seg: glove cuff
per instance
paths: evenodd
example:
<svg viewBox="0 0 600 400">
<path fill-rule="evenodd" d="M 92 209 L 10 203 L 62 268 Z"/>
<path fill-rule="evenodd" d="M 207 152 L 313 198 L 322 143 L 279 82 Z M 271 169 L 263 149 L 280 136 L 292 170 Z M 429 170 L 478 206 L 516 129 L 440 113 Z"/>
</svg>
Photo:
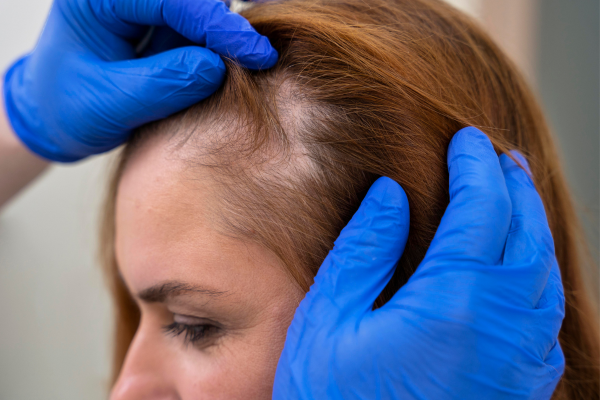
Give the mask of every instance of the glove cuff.
<svg viewBox="0 0 600 400">
<path fill-rule="evenodd" d="M 27 84 L 24 80 L 23 75 L 23 68 L 25 64 L 30 56 L 26 55 L 15 62 L 5 73 L 3 83 L 3 93 L 5 109 L 9 122 L 20 141 L 33 153 L 51 162 L 71 162 L 78 161 L 80 158 L 69 157 L 62 154 L 57 146 L 52 143 L 43 143 L 40 141 L 41 135 L 35 133 L 36 129 L 32 125 L 39 129 L 43 129 L 42 125 L 35 114 L 35 107 L 29 107 L 18 100 L 18 92 Z"/>
</svg>

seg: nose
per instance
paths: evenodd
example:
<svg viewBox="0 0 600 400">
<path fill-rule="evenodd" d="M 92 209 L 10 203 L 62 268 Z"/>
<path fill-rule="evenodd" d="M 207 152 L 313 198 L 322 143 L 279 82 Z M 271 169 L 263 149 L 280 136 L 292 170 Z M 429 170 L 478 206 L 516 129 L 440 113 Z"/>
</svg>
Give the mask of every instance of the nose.
<svg viewBox="0 0 600 400">
<path fill-rule="evenodd" d="M 162 337 L 155 333 L 144 324 L 144 317 L 141 322 L 128 351 L 117 381 L 111 392 L 110 400 L 182 400 L 177 392 L 175 383 L 171 378 L 168 353 Z"/>
</svg>

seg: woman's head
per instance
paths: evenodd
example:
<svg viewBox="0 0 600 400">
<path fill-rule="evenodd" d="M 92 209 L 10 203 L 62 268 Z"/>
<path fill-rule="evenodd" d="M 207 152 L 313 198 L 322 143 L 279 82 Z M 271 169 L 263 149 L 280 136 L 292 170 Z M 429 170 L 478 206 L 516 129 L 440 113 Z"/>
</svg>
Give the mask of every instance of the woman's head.
<svg viewBox="0 0 600 400">
<path fill-rule="evenodd" d="M 115 219 L 116 223 L 115 252 L 121 278 L 136 301 L 141 312 L 139 327 L 123 369 L 123 374 L 113 394 L 116 399 L 145 398 L 196 398 L 200 392 L 207 398 L 262 398 L 270 392 L 276 363 L 284 343 L 286 329 L 303 294 L 287 276 L 274 255 L 257 245 L 221 234 L 216 216 L 219 205 L 220 190 L 213 183 L 209 173 L 190 171 L 187 165 L 174 157 L 168 142 L 159 136 L 146 143 L 131 156 L 119 182 Z"/>
<path fill-rule="evenodd" d="M 244 13 L 255 28 L 269 38 L 281 57 L 273 70 L 252 73 L 229 62 L 226 83 L 213 97 L 179 114 L 141 129 L 126 147 L 114 179 L 105 217 L 104 254 L 118 304 L 116 366 L 120 370 L 127 348 L 129 352 L 116 393 L 144 383 L 148 370 L 163 377 L 156 392 L 173 390 L 185 399 L 188 393 L 204 393 L 217 397 L 268 398 L 277 359 L 295 308 L 342 227 L 352 215 L 370 184 L 381 174 L 400 182 L 407 194 L 412 213 L 409 240 L 394 277 L 376 304 L 381 305 L 405 282 L 424 256 L 448 201 L 446 152 L 451 136 L 463 126 L 475 125 L 488 134 L 500 152 L 515 148 L 526 154 L 547 210 L 566 287 L 567 315 L 560 339 L 567 359 L 567 383 L 558 389 L 566 396 L 598 386 L 592 366 L 580 353 L 598 354 L 593 328 L 586 325 L 589 304 L 583 294 L 575 238 L 577 225 L 550 137 L 539 110 L 518 74 L 494 44 L 464 16 L 437 0 L 360 1 L 356 0 L 294 0 L 259 4 Z M 165 324 L 178 329 L 183 325 L 212 324 L 204 345 L 186 347 L 179 338 L 164 333 Z M 579 388 L 568 386 L 569 378 L 591 380 Z"/>
</svg>

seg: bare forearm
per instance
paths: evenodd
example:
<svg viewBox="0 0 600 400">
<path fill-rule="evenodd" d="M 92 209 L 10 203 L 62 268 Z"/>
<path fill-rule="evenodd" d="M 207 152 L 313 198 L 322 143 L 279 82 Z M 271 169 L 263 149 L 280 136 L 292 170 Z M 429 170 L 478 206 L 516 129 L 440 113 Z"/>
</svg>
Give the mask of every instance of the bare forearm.
<svg viewBox="0 0 600 400">
<path fill-rule="evenodd" d="M 0 96 L 0 208 L 10 199 L 45 170 L 49 163 L 35 155 L 26 148 L 15 135 L 11 127 L 5 112 L 2 96 Z"/>
</svg>

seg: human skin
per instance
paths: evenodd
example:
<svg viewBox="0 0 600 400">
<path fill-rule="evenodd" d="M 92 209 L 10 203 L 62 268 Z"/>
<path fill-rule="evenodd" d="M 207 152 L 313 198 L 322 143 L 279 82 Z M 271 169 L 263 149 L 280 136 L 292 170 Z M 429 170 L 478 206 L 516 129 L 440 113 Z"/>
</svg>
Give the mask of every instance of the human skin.
<svg viewBox="0 0 600 400">
<path fill-rule="evenodd" d="M 5 112 L 2 96 L 0 96 L 0 172 L 0 208 L 4 204 L 29 183 L 42 173 L 47 167 L 49 163 L 31 152 L 26 147 L 17 137 L 11 127 Z M 2 91 L 2 84 L 0 84 L 0 94 Z"/>
<path fill-rule="evenodd" d="M 174 154 L 165 138 L 154 138 L 137 150 L 126 167 L 119 185 L 116 206 L 116 254 L 120 272 L 127 287 L 141 310 L 141 321 L 112 394 L 111 400 L 140 399 L 271 399 L 275 369 L 285 341 L 287 329 L 304 294 L 293 282 L 275 256 L 263 247 L 227 236 L 219 225 L 219 189 L 211 182 L 210 171 L 190 167 L 179 154 Z M 212 324 L 220 328 L 208 330 L 208 336 L 194 344 L 184 342 L 185 333 L 177 336 L 164 330 L 175 321 L 191 325 Z M 170 295 L 165 292 L 174 289 Z"/>
</svg>

